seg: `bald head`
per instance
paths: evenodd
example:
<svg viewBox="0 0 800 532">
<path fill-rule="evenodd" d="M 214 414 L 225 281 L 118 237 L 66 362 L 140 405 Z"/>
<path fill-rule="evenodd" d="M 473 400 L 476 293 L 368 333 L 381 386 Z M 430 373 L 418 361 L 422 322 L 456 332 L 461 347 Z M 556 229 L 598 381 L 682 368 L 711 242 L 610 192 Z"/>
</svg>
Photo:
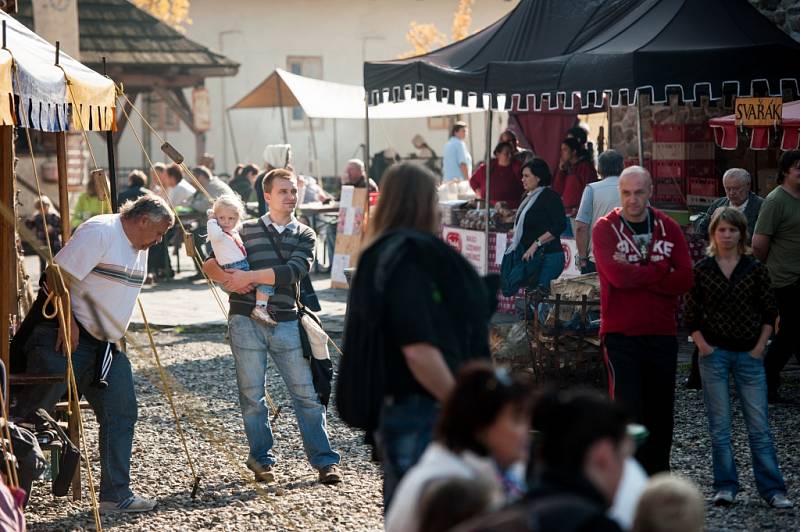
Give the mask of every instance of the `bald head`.
<svg viewBox="0 0 800 532">
<path fill-rule="evenodd" d="M 624 169 L 619 178 L 618 184 L 623 216 L 629 221 L 635 222 L 642 221 L 646 218 L 646 211 L 647 205 L 652 194 L 652 180 L 649 172 L 644 168 L 640 166 L 632 166 Z"/>
</svg>

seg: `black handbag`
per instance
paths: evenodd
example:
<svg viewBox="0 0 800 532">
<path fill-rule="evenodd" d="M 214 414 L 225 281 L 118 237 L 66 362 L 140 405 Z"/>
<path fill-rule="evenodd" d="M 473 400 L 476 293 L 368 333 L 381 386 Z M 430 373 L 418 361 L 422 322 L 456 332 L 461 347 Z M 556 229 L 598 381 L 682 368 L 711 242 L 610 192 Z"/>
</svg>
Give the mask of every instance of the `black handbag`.
<svg viewBox="0 0 800 532">
<path fill-rule="evenodd" d="M 52 489 L 53 495 L 61 497 L 67 495 L 75 473 L 80 464 L 81 455 L 77 446 L 71 441 L 66 433 L 60 425 L 43 409 L 37 409 L 36 414 L 52 428 L 57 433 L 62 444 L 61 454 L 59 462 L 58 474 L 52 483 Z M 76 413 L 73 415 L 80 415 Z"/>
</svg>

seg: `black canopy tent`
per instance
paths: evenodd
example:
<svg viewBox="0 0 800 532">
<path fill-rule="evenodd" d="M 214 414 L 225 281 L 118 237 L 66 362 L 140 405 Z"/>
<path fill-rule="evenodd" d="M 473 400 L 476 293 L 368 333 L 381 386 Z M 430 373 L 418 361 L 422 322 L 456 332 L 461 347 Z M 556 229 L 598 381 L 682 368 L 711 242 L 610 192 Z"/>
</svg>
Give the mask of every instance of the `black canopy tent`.
<svg viewBox="0 0 800 532">
<path fill-rule="evenodd" d="M 548 107 L 572 108 L 578 101 L 581 109 L 600 108 L 608 96 L 610 105 L 635 104 L 638 92 L 649 92 L 653 103 L 666 102 L 668 90 L 678 91 L 684 101 L 693 101 L 702 92 L 717 100 L 725 93 L 740 95 L 782 95 L 788 87 L 798 94 L 797 78 L 800 71 L 800 45 L 778 28 L 746 0 L 589 0 L 582 2 L 564 2 L 549 0 L 522 0 L 506 16 L 473 36 L 430 53 L 403 60 L 364 63 L 364 80 L 371 104 L 405 99 L 409 94 L 413 98 L 461 99 L 464 106 L 473 94 L 479 107 L 490 102 L 493 109 L 540 110 L 546 99 Z"/>
</svg>

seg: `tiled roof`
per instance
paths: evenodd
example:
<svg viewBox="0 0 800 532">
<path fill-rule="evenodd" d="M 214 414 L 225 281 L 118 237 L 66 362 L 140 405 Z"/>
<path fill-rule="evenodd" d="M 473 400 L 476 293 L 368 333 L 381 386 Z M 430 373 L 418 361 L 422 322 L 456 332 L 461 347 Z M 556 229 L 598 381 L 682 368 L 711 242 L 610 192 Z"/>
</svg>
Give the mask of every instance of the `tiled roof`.
<svg viewBox="0 0 800 532">
<path fill-rule="evenodd" d="M 126 0 L 78 0 L 80 43 L 80 61 L 93 68 L 100 69 L 104 56 L 109 68 L 124 67 L 126 74 L 135 71 L 151 73 L 168 68 L 173 75 L 184 74 L 205 77 L 236 75 L 240 64 L 189 39 L 168 25 Z M 19 10 L 15 18 L 33 30 L 33 13 L 31 0 L 18 0 Z"/>
</svg>

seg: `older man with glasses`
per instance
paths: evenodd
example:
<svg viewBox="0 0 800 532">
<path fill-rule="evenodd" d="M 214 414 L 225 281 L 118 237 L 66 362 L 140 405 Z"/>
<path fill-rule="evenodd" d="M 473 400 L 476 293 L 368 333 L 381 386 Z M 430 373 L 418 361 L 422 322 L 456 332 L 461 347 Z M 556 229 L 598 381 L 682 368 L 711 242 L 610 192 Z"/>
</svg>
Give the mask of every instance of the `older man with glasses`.
<svg viewBox="0 0 800 532">
<path fill-rule="evenodd" d="M 744 213 L 748 223 L 747 243 L 750 244 L 763 199 L 751 191 L 751 176 L 747 171 L 741 168 L 731 168 L 723 174 L 723 187 L 725 191 L 725 196 L 715 201 L 702 216 L 695 221 L 695 232 L 707 239 L 708 235 L 708 227 L 713 214 L 718 208 L 731 206 Z"/>
</svg>

